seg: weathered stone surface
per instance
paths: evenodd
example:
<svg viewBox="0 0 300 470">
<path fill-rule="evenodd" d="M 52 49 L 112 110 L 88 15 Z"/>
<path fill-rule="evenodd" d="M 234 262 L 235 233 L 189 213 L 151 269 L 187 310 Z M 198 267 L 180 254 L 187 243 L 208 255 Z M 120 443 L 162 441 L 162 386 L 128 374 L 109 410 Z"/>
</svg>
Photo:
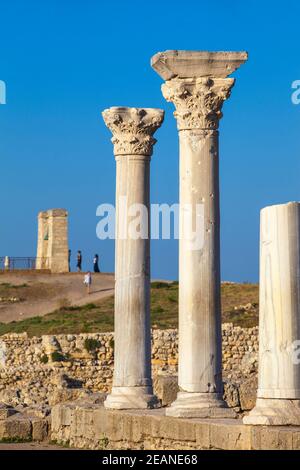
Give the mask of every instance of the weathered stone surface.
<svg viewBox="0 0 300 470">
<path fill-rule="evenodd" d="M 223 397 L 229 407 L 236 408 L 240 406 L 240 402 L 239 389 L 237 385 L 233 383 L 229 382 L 225 382 L 224 385 L 224 393 Z"/>
<path fill-rule="evenodd" d="M 101 391 L 106 393 L 111 390 L 114 361 L 114 333 L 98 333 L 96 334 L 60 335 L 28 338 L 27 334 L 9 334 L 2 336 L 0 342 L 5 350 L 5 357 L 0 368 L 0 402 L 8 404 L 15 407 L 19 405 L 47 405 L 57 403 L 61 400 L 72 400 L 84 395 L 84 391 L 93 392 Z M 230 382 L 233 386 L 239 389 L 243 382 L 257 373 L 258 327 L 246 328 L 235 327 L 231 324 L 222 324 L 223 373 L 226 381 Z M 151 354 L 154 383 L 157 384 L 156 376 L 177 376 L 178 350 L 178 333 L 176 329 L 163 330 L 153 329 L 152 334 L 152 350 Z M 157 395 L 167 405 L 168 401 L 175 390 L 177 379 L 162 378 L 166 385 L 157 388 Z M 93 353 L 85 355 L 85 341 L 88 337 L 96 340 L 99 345 Z M 57 362 L 50 362 L 52 351 L 59 351 L 63 357 L 67 356 L 69 361 Z M 49 358 L 47 363 L 42 362 L 45 356 Z"/>
<path fill-rule="evenodd" d="M 164 117 L 164 111 L 159 109 L 149 108 L 112 107 L 103 111 L 102 115 L 106 125 L 111 131 L 113 135 L 112 142 L 114 146 L 114 156 L 125 155 L 129 157 L 131 155 L 138 155 L 151 156 L 153 151 L 153 146 L 157 141 L 152 137 L 155 132 L 162 124 Z"/>
<path fill-rule="evenodd" d="M 0 403 L 0 421 L 6 419 L 16 413 L 16 411 L 13 407 L 3 404 Z"/>
<path fill-rule="evenodd" d="M 161 401 L 162 406 L 169 406 L 176 398 L 178 390 L 179 390 L 178 385 L 178 376 L 161 375 L 157 375 L 153 381 L 154 390 L 156 394 Z"/>
<path fill-rule="evenodd" d="M 164 52 L 159 52 L 152 57 L 151 61 L 151 65 L 164 80 L 169 80 L 175 77 L 179 78 L 198 77 L 205 77 L 210 76 L 220 78 L 225 78 L 237 69 L 247 60 L 248 56 L 247 52 L 226 52 L 222 51 L 218 52 L 202 51 L 169 50 Z"/>
<path fill-rule="evenodd" d="M 32 440 L 35 441 L 43 441 L 47 439 L 48 437 L 48 428 L 49 424 L 47 419 L 33 419 L 32 421 L 31 419 L 32 427 Z"/>
<path fill-rule="evenodd" d="M 208 420 L 198 419 L 189 420 L 166 417 L 163 409 L 143 411 L 139 410 L 121 411 L 109 410 L 87 402 L 80 404 L 67 404 L 57 405 L 53 408 L 51 439 L 79 448 L 100 449 L 154 449 L 158 450 L 173 449 L 212 449 L 235 450 L 260 449 L 300 449 L 300 427 L 295 427 L 276 429 L 259 426 L 255 427 L 242 425 L 242 420 L 236 419 L 212 419 Z M 63 418 L 67 413 L 69 417 L 68 422 Z"/>
<path fill-rule="evenodd" d="M 233 409 L 228 407 L 223 399 L 221 394 L 188 392 L 183 392 L 179 391 L 175 402 L 171 406 L 166 409 L 166 415 L 169 416 L 187 418 L 235 418 L 235 413 Z"/>
<path fill-rule="evenodd" d="M 257 398 L 255 407 L 252 410 L 249 415 L 244 417 L 243 420 L 244 424 L 260 425 L 283 426 L 287 426 L 291 425 L 300 426 L 300 400 L 292 399 L 294 400 L 281 399 Z"/>
<path fill-rule="evenodd" d="M 44 350 L 45 354 L 49 356 L 48 359 L 51 360 L 51 355 L 52 353 L 57 351 L 61 351 L 61 347 L 59 342 L 55 335 L 44 335 L 42 338 L 42 346 Z"/>
<path fill-rule="evenodd" d="M 247 379 L 240 384 L 239 389 L 239 396 L 241 409 L 244 411 L 251 410 L 255 405 L 257 393 L 257 378 L 258 377 L 254 376 Z"/>
<path fill-rule="evenodd" d="M 49 435 L 51 419 L 50 418 L 50 409 L 43 406 L 24 407 L 19 406 L 13 409 L 13 414 L 7 413 L 4 417 L 4 413 L 0 421 L 0 440 L 2 439 L 34 441 L 43 441 L 48 439 Z M 4 407 L 2 404 L 1 408 L 3 411 Z M 10 410 L 7 406 L 6 410 Z"/>
<path fill-rule="evenodd" d="M 68 401 L 73 401 L 77 399 L 83 398 L 87 398 L 91 392 L 87 390 L 79 388 L 78 389 L 74 388 L 76 389 L 58 389 L 54 391 L 52 395 L 48 398 L 49 405 L 51 406 Z"/>
<path fill-rule="evenodd" d="M 167 101 L 173 102 L 176 108 L 174 115 L 177 121 L 177 126 L 180 131 L 189 130 L 194 130 L 192 134 L 188 133 L 180 134 L 181 148 L 187 150 L 188 145 L 191 145 L 195 151 L 193 155 L 197 159 L 197 147 L 199 150 L 205 146 L 205 138 L 214 137 L 208 130 L 216 130 L 219 126 L 219 121 L 222 117 L 221 111 L 224 101 L 230 97 L 231 89 L 235 83 L 233 78 L 218 79 L 206 78 L 174 79 L 168 81 L 162 85 L 162 91 L 163 95 Z M 200 129 L 203 131 L 196 134 L 195 129 Z M 217 139 L 211 139 L 216 143 Z"/>
<path fill-rule="evenodd" d="M 286 204 L 276 205 L 264 208 L 261 212 L 260 245 L 260 309 L 259 314 L 260 320 L 259 372 L 257 398 L 256 406 L 244 420 L 245 424 L 284 425 L 300 425 L 300 371 L 298 354 L 300 331 L 300 202 L 291 202 Z"/>
<path fill-rule="evenodd" d="M 299 247 L 300 231 L 300 203 L 295 202 L 267 207 L 261 210 L 261 249 L 260 272 L 260 331 L 261 341 L 259 353 L 259 383 L 258 398 L 300 399 L 300 370 L 298 356 L 296 352 L 300 335 L 300 251 Z"/>
<path fill-rule="evenodd" d="M 19 415 L 15 415 L 0 421 L 0 439 L 16 439 L 16 438 L 20 439 L 27 440 L 31 439 L 32 433 L 32 427 L 30 419 L 27 417 L 23 417 Z"/>
<path fill-rule="evenodd" d="M 64 209 L 51 209 L 49 210 L 40 212 L 38 216 L 38 233 L 37 256 L 36 269 L 50 269 L 52 273 L 65 273 L 69 271 L 68 252 L 68 212 Z"/>
</svg>

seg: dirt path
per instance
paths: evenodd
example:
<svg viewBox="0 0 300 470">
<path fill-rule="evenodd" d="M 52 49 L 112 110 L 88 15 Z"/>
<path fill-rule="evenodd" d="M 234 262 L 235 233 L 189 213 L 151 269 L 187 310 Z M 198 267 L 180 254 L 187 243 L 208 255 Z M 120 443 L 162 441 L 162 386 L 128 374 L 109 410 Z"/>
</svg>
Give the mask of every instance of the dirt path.
<svg viewBox="0 0 300 470">
<path fill-rule="evenodd" d="M 12 287 L 7 288 L 8 292 L 13 291 L 15 295 L 23 299 L 21 302 L 11 303 L 0 303 L 0 322 L 6 323 L 20 320 L 34 316 L 42 316 L 64 305 L 83 305 L 87 303 L 94 302 L 113 294 L 114 284 L 114 274 L 93 274 L 92 281 L 91 294 L 87 295 L 83 281 L 83 273 L 72 273 L 56 275 L 55 274 L 11 273 L 0 274 L 0 285 L 5 286 L 6 283 L 12 286 L 19 286 L 18 288 Z"/>
<path fill-rule="evenodd" d="M 22 450 L 35 450 L 33 451 L 40 450 L 76 450 L 78 449 L 71 448 L 67 448 L 49 444 L 45 443 L 31 442 L 33 443 L 6 443 L 0 444 L 0 451 L 4 451 L 7 450 L 11 451 Z"/>
</svg>

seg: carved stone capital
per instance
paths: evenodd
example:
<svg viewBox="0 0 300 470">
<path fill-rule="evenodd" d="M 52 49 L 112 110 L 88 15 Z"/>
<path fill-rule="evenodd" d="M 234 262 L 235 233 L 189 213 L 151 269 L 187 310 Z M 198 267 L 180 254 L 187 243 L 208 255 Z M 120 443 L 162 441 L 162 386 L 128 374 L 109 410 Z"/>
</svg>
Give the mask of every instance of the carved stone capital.
<svg viewBox="0 0 300 470">
<path fill-rule="evenodd" d="M 105 124 L 109 128 L 113 135 L 111 140 L 114 145 L 114 152 L 115 156 L 122 155 L 138 155 L 151 156 L 156 139 L 152 137 L 155 132 L 162 124 L 164 117 L 164 111 L 159 109 L 149 108 L 112 107 L 103 111 L 102 114 Z"/>
<path fill-rule="evenodd" d="M 224 102 L 230 95 L 231 88 L 232 88 L 236 79 L 230 78 L 219 78 L 201 77 L 199 78 L 174 78 L 165 82 L 162 86 L 162 91 L 163 95 L 167 101 L 173 102 L 176 108 L 174 115 L 177 120 L 177 125 L 179 130 L 194 129 L 207 129 L 214 130 L 218 129 L 219 121 L 222 117 L 221 109 Z"/>
</svg>

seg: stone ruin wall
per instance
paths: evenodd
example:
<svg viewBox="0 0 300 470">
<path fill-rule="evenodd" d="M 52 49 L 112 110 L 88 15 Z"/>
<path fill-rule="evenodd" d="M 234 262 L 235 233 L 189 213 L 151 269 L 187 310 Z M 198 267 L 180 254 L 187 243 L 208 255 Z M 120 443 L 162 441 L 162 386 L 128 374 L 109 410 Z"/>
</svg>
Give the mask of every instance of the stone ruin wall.
<svg viewBox="0 0 300 470">
<path fill-rule="evenodd" d="M 73 335 L 69 334 L 28 338 L 26 333 L 22 334 L 6 334 L 0 338 L 0 401 L 14 405 L 22 404 L 29 405 L 40 404 L 53 405 L 59 402 L 84 397 L 89 391 L 96 392 L 109 392 L 112 384 L 114 356 L 113 352 L 114 342 L 113 333 L 102 333 Z M 248 328 L 235 327 L 230 323 L 222 325 L 223 363 L 223 377 L 225 384 L 225 396 L 230 405 L 239 408 L 239 387 L 244 387 L 245 392 L 249 394 L 249 379 L 252 387 L 256 380 L 258 356 L 258 327 Z M 154 386 L 157 390 L 157 379 L 162 377 L 166 379 L 167 394 L 175 390 L 178 352 L 178 332 L 174 329 L 152 331 L 152 361 Z M 256 392 L 256 384 L 249 403 L 241 407 L 247 409 L 251 408 Z M 86 339 L 95 340 L 92 346 L 92 350 L 88 351 Z M 160 398 L 164 392 L 156 390 Z M 173 383 L 167 380 L 173 375 Z M 165 399 L 166 405 L 172 397 Z"/>
<path fill-rule="evenodd" d="M 38 233 L 37 254 L 36 269 L 49 269 L 53 273 L 65 273 L 69 271 L 68 256 L 68 212 L 64 209 L 52 209 L 40 212 L 38 216 Z"/>
</svg>

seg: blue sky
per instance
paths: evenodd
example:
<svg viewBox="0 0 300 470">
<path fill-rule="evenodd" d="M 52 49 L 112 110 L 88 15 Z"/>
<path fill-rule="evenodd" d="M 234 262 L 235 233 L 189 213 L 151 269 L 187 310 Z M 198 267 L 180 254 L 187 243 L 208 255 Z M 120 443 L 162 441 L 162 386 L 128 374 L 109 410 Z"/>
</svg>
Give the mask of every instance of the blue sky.
<svg viewBox="0 0 300 470">
<path fill-rule="evenodd" d="M 150 68 L 150 58 L 156 52 L 171 49 L 212 50 L 248 50 L 250 60 L 234 74 L 237 80 L 230 99 L 223 105 L 224 116 L 220 126 L 220 151 L 222 275 L 223 280 L 256 281 L 258 276 L 259 209 L 267 205 L 300 199 L 299 171 L 300 107 L 291 103 L 292 82 L 300 78 L 299 29 L 300 2 L 242 1 L 199 1 L 153 0 L 149 3 L 140 1 L 77 1 L 72 0 L 16 1 L 0 1 L 0 79 L 5 81 L 7 88 L 7 105 L 0 105 L 0 181 L 1 195 L 0 256 L 35 256 L 37 229 L 36 219 L 38 211 L 56 207 L 65 207 L 70 213 L 70 246 L 73 252 L 81 248 L 86 268 L 95 252 L 100 254 L 102 271 L 114 271 L 114 241 L 101 241 L 96 238 L 96 208 L 100 203 L 114 203 L 115 179 L 115 165 L 109 133 L 100 114 L 103 109 L 115 105 L 164 108 L 166 112 L 165 122 L 156 135 L 158 140 L 151 165 L 151 200 L 155 203 L 178 203 L 178 139 L 172 104 L 166 102 L 160 92 L 161 78 Z M 152 277 L 177 279 L 177 241 L 152 241 Z"/>
</svg>

